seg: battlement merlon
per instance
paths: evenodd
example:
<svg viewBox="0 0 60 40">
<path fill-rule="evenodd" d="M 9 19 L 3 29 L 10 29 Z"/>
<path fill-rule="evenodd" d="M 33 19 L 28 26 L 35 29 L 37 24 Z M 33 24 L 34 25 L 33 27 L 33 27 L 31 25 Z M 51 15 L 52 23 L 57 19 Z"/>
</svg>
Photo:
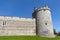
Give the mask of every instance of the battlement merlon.
<svg viewBox="0 0 60 40">
<path fill-rule="evenodd" d="M 47 6 L 43 6 L 45 7 L 38 8 L 34 8 L 34 11 L 37 12 L 43 10 L 49 10 L 50 12 L 50 8 Z"/>
</svg>

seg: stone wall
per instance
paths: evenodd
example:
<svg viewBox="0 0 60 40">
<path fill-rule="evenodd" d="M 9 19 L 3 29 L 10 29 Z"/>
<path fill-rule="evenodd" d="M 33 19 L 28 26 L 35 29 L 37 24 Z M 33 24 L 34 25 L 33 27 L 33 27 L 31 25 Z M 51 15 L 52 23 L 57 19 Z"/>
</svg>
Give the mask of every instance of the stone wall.
<svg viewBox="0 0 60 40">
<path fill-rule="evenodd" d="M 6 36 L 11 35 L 11 36 L 14 35 L 36 35 L 36 28 L 35 19 L 29 18 L 25 18 L 13 17 L 9 17 L 5 16 L 4 18 L 4 16 L 0 16 L 0 34 L 1 36 L 6 35 Z"/>
</svg>

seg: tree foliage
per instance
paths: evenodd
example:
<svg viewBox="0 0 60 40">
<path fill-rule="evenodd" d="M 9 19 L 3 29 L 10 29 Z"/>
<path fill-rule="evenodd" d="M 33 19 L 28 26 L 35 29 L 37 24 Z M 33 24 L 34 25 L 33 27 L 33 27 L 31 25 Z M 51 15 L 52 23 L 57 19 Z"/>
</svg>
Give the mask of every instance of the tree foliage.
<svg viewBox="0 0 60 40">
<path fill-rule="evenodd" d="M 57 33 L 55 29 L 54 30 L 54 34 L 57 35 Z"/>
</svg>

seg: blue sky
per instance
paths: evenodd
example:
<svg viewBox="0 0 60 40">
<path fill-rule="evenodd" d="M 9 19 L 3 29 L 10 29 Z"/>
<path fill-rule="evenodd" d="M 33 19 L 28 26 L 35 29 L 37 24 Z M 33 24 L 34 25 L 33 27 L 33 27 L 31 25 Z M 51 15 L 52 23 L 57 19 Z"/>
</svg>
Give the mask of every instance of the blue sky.
<svg viewBox="0 0 60 40">
<path fill-rule="evenodd" d="M 32 16 L 32 14 L 34 10 L 34 6 L 36 6 L 38 8 L 46 5 L 47 4 L 51 9 L 52 16 L 53 26 L 56 30 L 58 33 L 60 30 L 60 0 L 0 0 L 0 16 L 12 16 L 25 17 L 31 18 Z"/>
</svg>

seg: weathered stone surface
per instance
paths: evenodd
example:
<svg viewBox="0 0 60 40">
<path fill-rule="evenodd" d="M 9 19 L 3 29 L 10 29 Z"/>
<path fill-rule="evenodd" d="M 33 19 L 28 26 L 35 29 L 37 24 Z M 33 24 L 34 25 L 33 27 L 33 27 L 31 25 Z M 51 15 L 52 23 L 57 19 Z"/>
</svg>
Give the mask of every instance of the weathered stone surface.
<svg viewBox="0 0 60 40">
<path fill-rule="evenodd" d="M 46 5 L 46 7 L 43 7 L 39 9 L 38 8 L 36 14 L 35 12 L 36 16 L 36 21 L 37 25 L 36 23 L 37 29 L 37 34 L 38 36 L 49 37 L 55 37 L 54 33 L 53 32 L 52 21 L 51 16 L 50 7 L 49 9 Z"/>
<path fill-rule="evenodd" d="M 27 18 L 17 18 L 19 19 L 15 18 L 15 20 L 13 16 L 13 18 L 9 17 L 3 17 L 1 18 L 0 16 L 0 34 L 1 36 L 8 35 L 6 36 L 11 35 L 9 36 L 16 35 L 36 35 L 36 31 L 35 33 L 36 29 L 35 19 Z M 6 23 L 3 25 L 3 24 L 5 20 Z"/>
</svg>

